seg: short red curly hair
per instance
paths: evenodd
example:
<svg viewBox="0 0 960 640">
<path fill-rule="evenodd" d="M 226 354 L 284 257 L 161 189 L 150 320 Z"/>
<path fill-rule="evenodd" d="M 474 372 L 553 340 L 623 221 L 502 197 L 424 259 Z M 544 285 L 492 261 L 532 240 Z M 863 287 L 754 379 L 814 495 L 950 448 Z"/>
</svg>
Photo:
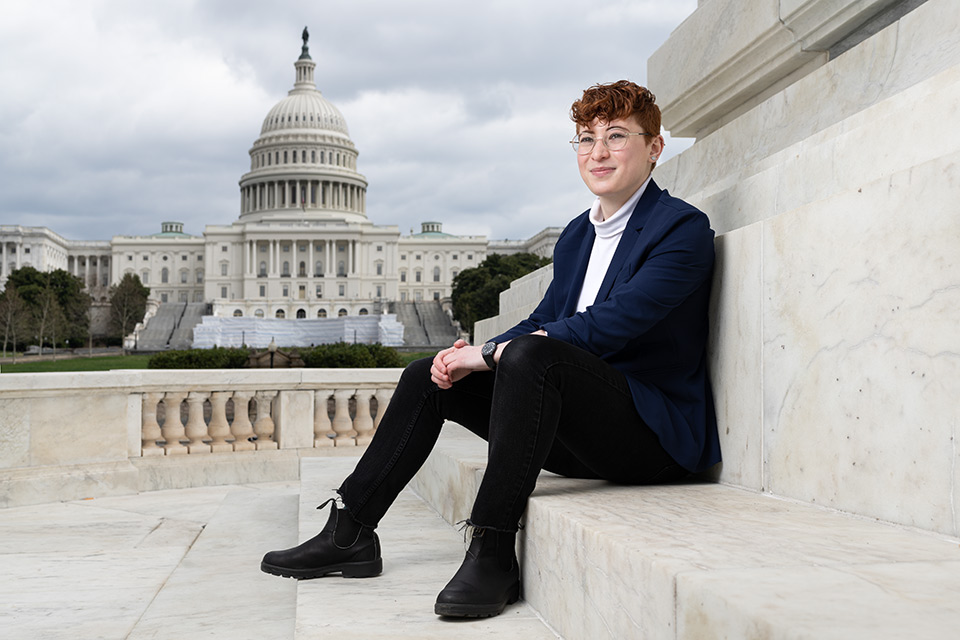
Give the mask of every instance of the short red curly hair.
<svg viewBox="0 0 960 640">
<path fill-rule="evenodd" d="M 661 125 L 661 114 L 659 108 L 655 103 L 656 98 L 648 89 L 627 80 L 621 80 L 607 84 L 596 84 L 585 90 L 582 97 L 571 105 L 570 118 L 576 123 L 577 133 L 582 128 L 588 127 L 596 119 L 602 122 L 609 122 L 613 120 L 634 116 L 645 132 L 655 135 L 660 135 Z"/>
</svg>

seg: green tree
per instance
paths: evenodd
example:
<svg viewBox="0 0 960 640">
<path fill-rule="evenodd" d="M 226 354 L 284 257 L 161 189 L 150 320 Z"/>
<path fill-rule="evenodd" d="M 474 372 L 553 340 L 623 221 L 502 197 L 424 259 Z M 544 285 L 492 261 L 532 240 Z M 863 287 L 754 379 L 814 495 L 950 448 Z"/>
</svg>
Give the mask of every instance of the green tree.
<svg viewBox="0 0 960 640">
<path fill-rule="evenodd" d="M 58 335 L 62 335 L 62 328 L 66 323 L 65 317 L 59 302 L 56 291 L 50 286 L 41 290 L 34 304 L 31 309 L 32 327 L 37 338 L 40 349 L 40 355 L 43 355 L 43 347 L 46 338 L 50 337 L 55 351 L 56 339 Z"/>
<path fill-rule="evenodd" d="M 144 286 L 137 275 L 128 273 L 124 275 L 120 282 L 110 288 L 110 327 L 112 335 L 120 338 L 121 344 L 125 337 L 145 315 L 147 300 L 150 292 L 149 288 Z"/>
<path fill-rule="evenodd" d="M 519 253 L 510 255 L 491 254 L 475 268 L 462 271 L 454 280 L 452 299 L 454 317 L 460 322 L 462 328 L 472 334 L 474 325 L 476 321 L 497 315 L 499 311 L 499 293 L 509 288 L 512 281 L 552 262 L 547 258 L 542 258 L 532 253 Z"/>
<path fill-rule="evenodd" d="M 8 342 L 14 353 L 14 363 L 15 361 L 18 336 L 23 336 L 27 330 L 29 309 L 15 286 L 8 283 L 5 289 L 0 296 L 0 322 L 3 332 L 3 357 L 6 357 Z"/>
<path fill-rule="evenodd" d="M 83 344 L 88 334 L 89 322 L 89 311 L 91 304 L 91 298 L 83 289 L 83 283 L 81 279 L 61 269 L 48 272 L 41 272 L 29 265 L 10 272 L 6 286 L 15 286 L 31 311 L 32 316 L 36 317 L 36 307 L 44 290 L 49 289 L 53 290 L 65 318 L 66 327 L 61 336 L 75 344 Z"/>
</svg>

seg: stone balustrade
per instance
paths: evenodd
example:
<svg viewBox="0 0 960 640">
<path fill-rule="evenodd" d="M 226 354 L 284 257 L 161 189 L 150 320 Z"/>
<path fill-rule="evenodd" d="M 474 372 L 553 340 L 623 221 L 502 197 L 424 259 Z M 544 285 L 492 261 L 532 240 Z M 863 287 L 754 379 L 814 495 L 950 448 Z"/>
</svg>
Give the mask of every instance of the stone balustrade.
<svg viewBox="0 0 960 640">
<path fill-rule="evenodd" d="M 87 373 L 4 374 L 0 379 L 0 507 L 186 486 L 297 479 L 300 456 L 351 454 L 370 442 L 399 378 L 402 369 L 261 369 L 257 370 L 155 370 Z"/>
<path fill-rule="evenodd" d="M 282 394 L 279 389 L 237 390 L 214 390 L 212 385 L 210 390 L 147 392 L 142 394 L 141 427 L 141 455 L 145 457 L 169 455 L 215 453 L 279 449 L 279 441 L 276 437 L 277 398 Z M 324 386 L 311 392 L 313 405 L 312 421 L 313 447 L 365 446 L 370 442 L 393 392 L 396 380 L 390 380 L 361 387 Z M 157 414 L 162 412 L 164 417 L 160 421 Z"/>
</svg>

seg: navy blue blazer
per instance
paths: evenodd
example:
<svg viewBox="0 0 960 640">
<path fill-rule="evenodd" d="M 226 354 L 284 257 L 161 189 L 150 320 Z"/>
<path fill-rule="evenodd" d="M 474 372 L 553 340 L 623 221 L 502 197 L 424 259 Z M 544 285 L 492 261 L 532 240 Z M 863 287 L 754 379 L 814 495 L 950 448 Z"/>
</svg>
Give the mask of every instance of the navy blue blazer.
<svg viewBox="0 0 960 640">
<path fill-rule="evenodd" d="M 540 303 L 528 318 L 494 339 L 498 343 L 542 328 L 551 336 L 597 355 L 626 375 L 638 414 L 658 436 L 663 447 L 682 466 L 693 473 L 704 470 L 720 460 L 720 449 L 712 394 L 707 372 L 708 310 L 714 258 L 714 233 L 705 214 L 682 200 L 673 197 L 651 180 L 631 215 L 593 305 L 578 313 L 576 308 L 595 237 L 588 210 L 570 222 L 560 236 L 554 250 L 554 278 Z"/>
</svg>

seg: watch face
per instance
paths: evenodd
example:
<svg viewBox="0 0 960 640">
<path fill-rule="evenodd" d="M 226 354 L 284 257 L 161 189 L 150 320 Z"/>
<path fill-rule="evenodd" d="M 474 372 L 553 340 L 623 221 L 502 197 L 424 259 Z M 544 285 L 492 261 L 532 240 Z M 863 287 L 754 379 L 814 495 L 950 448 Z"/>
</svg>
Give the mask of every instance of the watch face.
<svg viewBox="0 0 960 640">
<path fill-rule="evenodd" d="M 493 343 L 489 342 L 484 344 L 481 350 L 481 355 L 492 355 L 496 351 L 497 345 Z"/>
</svg>

